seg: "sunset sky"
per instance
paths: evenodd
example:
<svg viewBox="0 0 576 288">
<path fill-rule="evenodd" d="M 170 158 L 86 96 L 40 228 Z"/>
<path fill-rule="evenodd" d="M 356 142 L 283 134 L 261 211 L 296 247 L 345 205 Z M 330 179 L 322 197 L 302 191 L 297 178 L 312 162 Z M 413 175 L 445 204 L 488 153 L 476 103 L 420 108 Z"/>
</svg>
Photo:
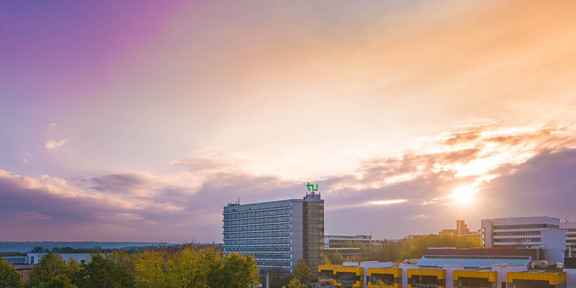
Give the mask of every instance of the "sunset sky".
<svg viewBox="0 0 576 288">
<path fill-rule="evenodd" d="M 418 233 L 435 233 L 455 226 L 456 219 L 464 219 L 470 228 L 478 229 L 482 218 L 521 216 L 553 216 L 576 222 L 576 1 L 351 1 L 347 0 L 281 1 L 25 1 L 5 1 L 0 4 L 0 241 L 115 241 L 222 242 L 222 207 L 240 198 L 241 204 L 304 197 L 307 182 L 318 184 L 325 203 L 325 234 L 372 234 L 377 239 L 395 239 Z"/>
</svg>

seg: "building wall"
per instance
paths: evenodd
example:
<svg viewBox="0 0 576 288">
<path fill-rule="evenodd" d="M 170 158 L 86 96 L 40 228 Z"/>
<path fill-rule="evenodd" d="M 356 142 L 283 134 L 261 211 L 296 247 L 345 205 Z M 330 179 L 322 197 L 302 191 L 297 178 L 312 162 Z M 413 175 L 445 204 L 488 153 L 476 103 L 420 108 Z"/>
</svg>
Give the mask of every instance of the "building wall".
<svg viewBox="0 0 576 288">
<path fill-rule="evenodd" d="M 292 239 L 291 237 L 292 245 L 292 260 L 292 267 L 295 267 L 300 259 L 304 258 L 304 214 L 303 210 L 304 202 L 291 202 L 292 208 L 292 226 L 291 230 L 292 232 Z"/>
<path fill-rule="evenodd" d="M 243 205 L 233 204 L 224 207 L 224 243 L 223 247 L 225 255 L 232 253 L 238 253 L 248 255 L 253 255 L 262 272 L 269 271 L 276 268 L 282 269 L 286 273 L 290 273 L 291 268 L 292 248 L 291 242 L 292 218 L 292 204 L 290 200 L 248 204 Z"/>
<path fill-rule="evenodd" d="M 223 222 L 224 254 L 237 253 L 248 255 L 253 255 L 262 273 L 281 270 L 281 274 L 287 275 L 292 272 L 300 259 L 304 258 L 315 273 L 318 265 L 323 263 L 324 212 L 322 199 L 319 194 L 312 193 L 301 199 L 295 199 L 247 204 L 232 203 L 223 208 Z"/>
<path fill-rule="evenodd" d="M 565 238 L 566 232 L 565 230 L 554 230 L 551 229 L 547 230 L 542 230 L 541 235 L 541 244 L 543 247 L 545 259 L 550 262 L 564 262 L 564 253 L 566 246 L 566 236 Z"/>
<path fill-rule="evenodd" d="M 576 222 L 563 222 L 561 223 L 560 224 L 560 229 L 562 229 L 566 231 L 566 248 L 570 254 L 568 254 L 568 257 L 572 257 L 572 255 L 576 255 Z"/>
<path fill-rule="evenodd" d="M 63 260 L 67 262 L 73 259 L 77 261 L 82 264 L 90 262 L 91 258 L 91 254 L 89 253 L 56 253 L 61 256 Z M 41 258 L 48 254 L 49 253 L 28 253 L 27 255 L 28 259 L 28 263 L 26 264 L 32 264 L 36 265 L 40 262 Z"/>
<path fill-rule="evenodd" d="M 304 258 L 314 273 L 318 273 L 318 265 L 323 264 L 324 256 L 324 201 L 321 199 L 319 194 L 312 193 L 305 196 L 303 205 L 304 211 Z"/>
<path fill-rule="evenodd" d="M 481 223 L 482 238 L 484 247 L 528 247 L 541 245 L 541 232 L 544 230 L 558 230 L 560 223 L 559 218 L 544 216 L 538 217 L 520 217 L 489 219 L 483 219 Z"/>
</svg>

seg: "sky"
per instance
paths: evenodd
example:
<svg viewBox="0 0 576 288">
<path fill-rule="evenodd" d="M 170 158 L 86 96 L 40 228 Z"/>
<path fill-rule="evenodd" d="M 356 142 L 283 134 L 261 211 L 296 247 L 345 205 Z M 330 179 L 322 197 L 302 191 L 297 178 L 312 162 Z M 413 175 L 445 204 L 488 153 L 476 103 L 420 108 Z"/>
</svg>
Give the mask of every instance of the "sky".
<svg viewBox="0 0 576 288">
<path fill-rule="evenodd" d="M 410 234 L 428 234 L 455 227 L 456 219 L 464 219 L 471 229 L 479 229 L 480 219 L 516 216 L 552 216 L 576 222 L 573 206 L 576 196 L 576 29 L 576 4 L 572 1 L 388 1 L 319 0 L 315 1 L 109 1 L 25 1 L 0 2 L 0 241 L 111 241 L 222 242 L 222 208 L 230 202 L 248 203 L 305 197 L 308 182 L 318 185 L 325 204 L 325 234 L 371 234 L 376 239 L 398 239 Z"/>
</svg>

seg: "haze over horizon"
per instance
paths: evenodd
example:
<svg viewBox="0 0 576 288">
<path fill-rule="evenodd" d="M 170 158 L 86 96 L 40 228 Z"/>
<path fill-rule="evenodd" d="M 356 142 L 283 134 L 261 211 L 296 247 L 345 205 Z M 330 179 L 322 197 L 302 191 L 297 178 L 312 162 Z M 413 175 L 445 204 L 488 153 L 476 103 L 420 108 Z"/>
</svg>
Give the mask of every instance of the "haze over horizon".
<svg viewBox="0 0 576 288">
<path fill-rule="evenodd" d="M 575 1 L 378 1 L 170 1 L 59 1 L 5 1 L 0 8 L 0 241 L 51 241 L 222 242 L 222 207 L 237 200 L 246 203 L 304 197 L 307 182 L 318 184 L 325 203 L 325 234 L 372 234 L 377 239 L 394 239 L 417 233 L 435 233 L 455 226 L 456 219 L 464 219 L 471 229 L 478 229 L 482 218 L 533 216 L 553 216 L 576 221 L 573 204 L 576 199 L 576 58 Z"/>
</svg>

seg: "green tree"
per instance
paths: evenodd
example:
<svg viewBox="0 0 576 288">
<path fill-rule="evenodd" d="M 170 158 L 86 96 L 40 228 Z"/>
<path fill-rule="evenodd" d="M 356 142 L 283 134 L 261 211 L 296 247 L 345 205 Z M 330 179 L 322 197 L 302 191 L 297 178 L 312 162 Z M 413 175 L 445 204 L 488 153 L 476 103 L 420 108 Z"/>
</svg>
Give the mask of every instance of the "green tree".
<svg viewBox="0 0 576 288">
<path fill-rule="evenodd" d="M 122 266 L 118 265 L 111 260 L 105 258 L 100 254 L 93 254 L 90 263 L 83 266 L 79 273 L 78 285 L 82 288 L 111 288 L 134 287 L 134 280 L 132 277 Z"/>
<path fill-rule="evenodd" d="M 298 280 L 299 279 L 294 278 L 288 284 L 283 286 L 283 288 L 306 288 L 309 287 Z"/>
<path fill-rule="evenodd" d="M 258 272 L 258 268 L 254 259 L 251 255 L 244 255 L 233 253 L 234 254 L 229 254 L 224 258 L 224 262 L 221 271 L 222 282 L 216 287 L 231 288 L 247 288 L 259 284 Z"/>
<path fill-rule="evenodd" d="M 67 276 L 63 275 L 59 275 L 59 276 L 54 277 L 48 281 L 42 283 L 38 286 L 36 287 L 41 288 L 77 288 L 79 287 L 71 283 L 71 281 Z"/>
<path fill-rule="evenodd" d="M 298 280 L 302 283 L 308 283 L 313 280 L 313 274 L 311 270 L 306 261 L 302 258 L 298 261 L 298 262 L 295 268 L 294 267 L 293 278 L 294 278 Z"/>
<path fill-rule="evenodd" d="M 74 278 L 75 275 L 69 275 L 70 271 L 67 266 L 66 262 L 64 261 L 60 255 L 51 252 L 43 256 L 37 265 L 31 270 L 28 281 L 25 283 L 29 287 L 37 287 L 42 283 L 51 281 L 52 279 L 62 275 L 68 278 Z"/>
<path fill-rule="evenodd" d="M 325 264 L 341 265 L 343 261 L 343 256 L 339 253 L 331 253 L 325 255 Z"/>
<path fill-rule="evenodd" d="M 153 249 L 144 250 L 138 253 L 134 259 L 135 261 L 135 278 L 137 282 L 136 287 L 152 288 L 157 287 L 169 287 L 169 283 L 164 272 L 168 270 L 169 266 L 166 262 L 166 249 L 156 248 L 151 248 Z"/>
<path fill-rule="evenodd" d="M 20 274 L 16 271 L 12 265 L 2 258 L 0 256 L 0 287 L 11 288 L 16 288 L 21 287 L 22 283 L 22 279 Z"/>
</svg>

